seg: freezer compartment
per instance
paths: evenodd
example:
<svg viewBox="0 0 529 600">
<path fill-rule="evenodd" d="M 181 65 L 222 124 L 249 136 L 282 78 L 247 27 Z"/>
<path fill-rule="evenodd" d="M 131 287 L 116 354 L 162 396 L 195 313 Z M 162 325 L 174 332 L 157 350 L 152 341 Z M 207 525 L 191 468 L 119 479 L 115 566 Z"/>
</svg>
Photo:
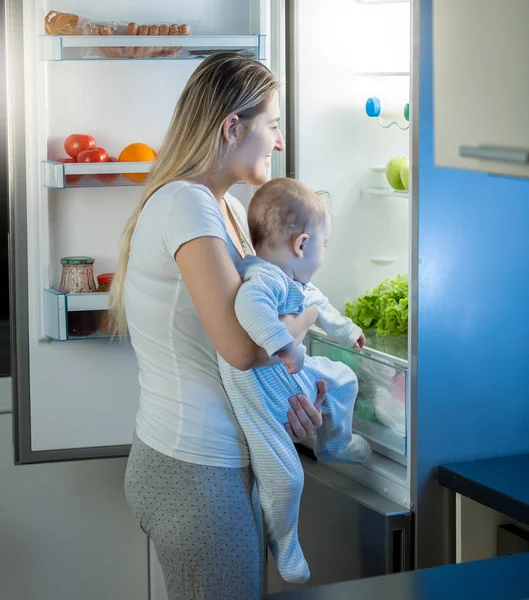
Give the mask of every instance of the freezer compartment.
<svg viewBox="0 0 529 600">
<path fill-rule="evenodd" d="M 259 60 L 266 60 L 266 36 L 262 35 L 160 36 L 119 36 L 115 35 L 103 36 L 65 36 L 41 35 L 41 56 L 44 61 L 83 60 L 146 60 L 201 59 L 215 52 L 224 51 L 237 52 Z"/>
<path fill-rule="evenodd" d="M 312 330 L 309 335 L 309 355 L 314 356 L 323 356 L 335 361 L 339 361 L 350 367 L 358 378 L 359 390 L 354 412 L 352 426 L 353 430 L 372 442 L 403 456 L 407 454 L 406 422 L 407 362 L 405 358 L 389 354 L 388 350 L 400 354 L 407 352 L 407 338 L 371 338 L 381 349 L 367 348 L 363 350 L 347 348 L 330 340 L 326 336 Z"/>
<path fill-rule="evenodd" d="M 300 509 L 299 532 L 300 542 L 311 571 L 311 579 L 303 586 L 288 584 L 281 579 L 272 558 L 268 556 L 267 582 L 269 593 L 314 586 L 405 571 L 411 569 L 411 515 L 409 510 L 389 500 L 319 463 L 305 456 L 301 456 L 305 479 Z"/>
<path fill-rule="evenodd" d="M 65 294 L 53 288 L 44 289 L 44 332 L 46 337 L 54 340 L 61 341 L 96 339 L 103 339 L 114 337 L 107 331 L 108 325 L 109 293 L 105 292 L 70 294 Z"/>
</svg>

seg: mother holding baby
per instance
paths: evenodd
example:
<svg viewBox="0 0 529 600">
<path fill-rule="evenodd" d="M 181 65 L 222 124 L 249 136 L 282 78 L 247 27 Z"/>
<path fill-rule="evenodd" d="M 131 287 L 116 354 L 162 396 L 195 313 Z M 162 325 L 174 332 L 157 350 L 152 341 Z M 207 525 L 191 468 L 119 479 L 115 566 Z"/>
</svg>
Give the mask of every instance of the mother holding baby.
<svg viewBox="0 0 529 600">
<path fill-rule="evenodd" d="M 273 151 L 284 151 L 284 141 L 279 126 L 278 80 L 263 64 L 236 54 L 222 52 L 205 59 L 190 78 L 179 99 L 160 152 L 152 170 L 143 199 L 126 226 L 111 295 L 111 309 L 117 329 L 122 333 L 128 329 L 139 365 L 140 403 L 125 482 L 127 501 L 156 550 L 164 574 L 169 600 L 221 599 L 252 600 L 262 597 L 264 545 L 260 510 L 246 440 L 236 420 L 221 381 L 216 353 L 241 372 L 270 363 L 269 354 L 253 343 L 236 318 L 234 304 L 241 281 L 236 267 L 245 255 L 253 253 L 244 207 L 226 191 L 239 180 L 256 186 L 265 183 Z M 291 409 L 285 416 L 285 426 L 294 442 L 311 437 L 322 425 L 321 405 L 325 397 L 325 384 L 320 381 L 314 405 L 303 395 L 290 398 Z M 317 317 L 317 308 L 313 305 L 301 314 L 281 318 L 296 341 L 300 343 Z"/>
</svg>

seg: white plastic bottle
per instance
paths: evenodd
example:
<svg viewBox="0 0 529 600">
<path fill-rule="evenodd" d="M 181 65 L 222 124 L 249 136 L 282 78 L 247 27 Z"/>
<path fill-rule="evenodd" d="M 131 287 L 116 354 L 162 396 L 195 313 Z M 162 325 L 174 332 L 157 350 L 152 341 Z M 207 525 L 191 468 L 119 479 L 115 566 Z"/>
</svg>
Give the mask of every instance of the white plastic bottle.
<svg viewBox="0 0 529 600">
<path fill-rule="evenodd" d="M 366 102 L 365 110 L 368 117 L 377 119 L 382 127 L 387 128 L 394 124 L 401 129 L 405 130 L 409 128 L 409 103 L 400 100 L 382 99 L 375 97 L 370 97 Z"/>
</svg>

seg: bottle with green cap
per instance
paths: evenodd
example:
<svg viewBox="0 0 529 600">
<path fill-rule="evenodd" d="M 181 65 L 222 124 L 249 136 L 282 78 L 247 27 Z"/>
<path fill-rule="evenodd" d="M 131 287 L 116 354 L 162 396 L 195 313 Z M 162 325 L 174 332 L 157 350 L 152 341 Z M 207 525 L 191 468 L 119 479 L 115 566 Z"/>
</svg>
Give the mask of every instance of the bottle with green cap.
<svg viewBox="0 0 529 600">
<path fill-rule="evenodd" d="M 381 126 L 385 128 L 389 127 L 394 124 L 401 129 L 405 130 L 409 128 L 409 103 L 399 100 L 383 99 L 376 97 L 369 97 L 366 102 L 365 108 L 367 116 L 371 118 L 376 118 Z"/>
</svg>

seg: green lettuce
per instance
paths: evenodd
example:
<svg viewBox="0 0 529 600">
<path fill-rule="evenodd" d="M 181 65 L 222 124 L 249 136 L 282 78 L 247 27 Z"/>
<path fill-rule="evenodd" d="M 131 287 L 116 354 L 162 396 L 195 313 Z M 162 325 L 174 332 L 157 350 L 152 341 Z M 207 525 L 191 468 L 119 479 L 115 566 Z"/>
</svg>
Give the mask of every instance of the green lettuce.
<svg viewBox="0 0 529 600">
<path fill-rule="evenodd" d="M 374 329 L 376 333 L 382 336 L 390 335 L 395 336 L 407 335 L 408 331 L 408 275 L 398 275 L 395 279 L 386 279 L 374 289 L 359 297 L 356 302 L 349 300 L 346 304 L 345 315 L 353 320 L 358 325 L 364 329 Z"/>
</svg>

